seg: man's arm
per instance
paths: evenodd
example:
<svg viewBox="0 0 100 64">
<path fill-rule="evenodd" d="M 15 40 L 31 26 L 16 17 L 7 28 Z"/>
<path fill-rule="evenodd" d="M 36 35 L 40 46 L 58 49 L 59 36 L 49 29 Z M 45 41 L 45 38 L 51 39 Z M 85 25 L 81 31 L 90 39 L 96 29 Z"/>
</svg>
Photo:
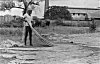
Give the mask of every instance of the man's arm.
<svg viewBox="0 0 100 64">
<path fill-rule="evenodd" d="M 25 20 L 27 17 L 25 14 L 22 18 L 22 20 L 26 22 L 26 20 Z"/>
</svg>

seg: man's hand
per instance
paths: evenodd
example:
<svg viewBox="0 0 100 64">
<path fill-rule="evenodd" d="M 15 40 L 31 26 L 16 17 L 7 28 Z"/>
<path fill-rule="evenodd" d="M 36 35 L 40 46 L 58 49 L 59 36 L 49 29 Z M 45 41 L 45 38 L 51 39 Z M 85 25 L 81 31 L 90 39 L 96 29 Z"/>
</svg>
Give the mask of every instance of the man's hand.
<svg viewBox="0 0 100 64">
<path fill-rule="evenodd" d="M 27 17 L 22 18 L 25 19 Z"/>
<path fill-rule="evenodd" d="M 27 22 L 25 19 L 26 18 L 21 18 L 22 21 Z"/>
</svg>

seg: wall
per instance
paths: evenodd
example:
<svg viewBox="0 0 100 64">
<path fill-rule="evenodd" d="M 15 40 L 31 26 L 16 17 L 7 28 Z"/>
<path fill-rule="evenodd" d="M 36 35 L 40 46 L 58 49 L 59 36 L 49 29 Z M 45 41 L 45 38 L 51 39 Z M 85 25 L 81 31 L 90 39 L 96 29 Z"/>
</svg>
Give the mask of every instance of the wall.
<svg viewBox="0 0 100 64">
<path fill-rule="evenodd" d="M 74 21 L 75 20 L 85 20 L 85 17 L 87 17 L 82 14 L 73 14 L 75 15 L 71 14 Z"/>
</svg>

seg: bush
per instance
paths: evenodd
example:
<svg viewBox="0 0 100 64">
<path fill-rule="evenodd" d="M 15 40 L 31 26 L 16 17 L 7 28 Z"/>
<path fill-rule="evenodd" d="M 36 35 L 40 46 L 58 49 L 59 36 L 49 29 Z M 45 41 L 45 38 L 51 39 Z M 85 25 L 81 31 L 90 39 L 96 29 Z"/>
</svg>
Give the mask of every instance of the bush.
<svg viewBox="0 0 100 64">
<path fill-rule="evenodd" d="M 23 27 L 23 21 L 19 20 L 12 20 L 11 22 L 11 26 L 15 27 L 19 27 L 17 28 L 22 27 Z"/>
<path fill-rule="evenodd" d="M 78 24 L 78 27 L 89 27 L 89 25 L 86 21 L 86 23 L 84 22 L 82 22 Z"/>
<path fill-rule="evenodd" d="M 18 27 L 23 27 L 23 20 L 20 19 L 22 18 L 17 18 L 16 20 L 12 20 L 9 22 L 5 22 L 1 24 L 0 23 L 0 27 L 15 27 L 20 28 Z"/>
<path fill-rule="evenodd" d="M 90 25 L 90 32 L 95 32 L 96 28 L 96 24 L 93 20 Z"/>
<path fill-rule="evenodd" d="M 0 27 L 11 27 L 11 23 L 9 22 L 5 22 L 1 24 L 0 23 Z"/>
<path fill-rule="evenodd" d="M 71 23 L 63 23 L 62 26 L 75 26 Z"/>
<path fill-rule="evenodd" d="M 48 7 L 50 8 L 46 11 L 44 15 L 45 19 L 49 19 L 54 20 L 59 18 L 67 20 L 72 20 L 72 17 L 70 13 L 64 5 L 64 7 L 58 6 L 50 6 L 52 7 Z"/>
<path fill-rule="evenodd" d="M 62 19 L 58 18 L 54 23 L 56 25 L 62 25 L 63 23 Z"/>
<path fill-rule="evenodd" d="M 1 28 L 0 31 L 1 36 L 2 35 L 6 35 L 15 36 L 22 36 L 22 28 Z"/>
<path fill-rule="evenodd" d="M 68 21 L 60 19 L 57 20 L 55 20 L 55 21 L 51 23 L 55 25 L 67 26 L 71 26 L 84 27 L 89 27 L 90 25 L 90 21 Z"/>
</svg>

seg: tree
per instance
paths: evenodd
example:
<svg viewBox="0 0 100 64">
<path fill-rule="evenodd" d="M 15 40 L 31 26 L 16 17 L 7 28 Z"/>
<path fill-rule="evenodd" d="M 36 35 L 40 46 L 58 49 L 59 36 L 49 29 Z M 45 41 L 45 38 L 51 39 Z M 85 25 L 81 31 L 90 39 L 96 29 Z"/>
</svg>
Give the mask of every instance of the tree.
<svg viewBox="0 0 100 64">
<path fill-rule="evenodd" d="M 58 6 L 53 6 L 49 7 L 49 9 L 45 12 L 44 16 L 45 18 L 54 20 L 55 19 L 62 18 L 60 19 L 71 20 L 72 18 L 70 12 L 67 10 L 65 6 L 64 7 Z"/>
<path fill-rule="evenodd" d="M 11 2 L 7 1 L 9 2 L 5 2 L 1 3 L 1 10 L 9 10 L 14 7 L 15 7 L 15 3 Z"/>
<path fill-rule="evenodd" d="M 1 5 L 1 10 L 10 10 L 12 8 L 18 8 L 23 9 L 23 16 L 25 14 L 28 8 L 28 6 L 34 4 L 35 5 L 39 5 L 39 3 L 41 0 L 38 2 L 34 3 L 34 0 L 17 0 L 18 2 L 22 2 L 24 6 L 24 8 L 20 6 L 18 6 L 16 7 L 14 2 L 12 1 L 3 2 Z"/>
</svg>

